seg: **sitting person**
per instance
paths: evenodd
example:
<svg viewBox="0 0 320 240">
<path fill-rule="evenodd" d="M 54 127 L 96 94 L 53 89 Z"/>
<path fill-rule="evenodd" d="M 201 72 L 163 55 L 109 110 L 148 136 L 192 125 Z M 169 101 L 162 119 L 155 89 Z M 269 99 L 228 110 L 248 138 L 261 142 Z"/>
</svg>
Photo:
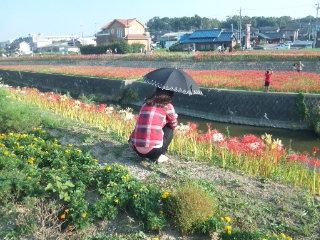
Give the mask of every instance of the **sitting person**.
<svg viewBox="0 0 320 240">
<path fill-rule="evenodd" d="M 168 157 L 164 155 L 173 137 L 173 130 L 177 125 L 177 115 L 171 102 L 173 98 L 173 91 L 164 90 L 157 88 L 154 94 L 145 99 L 144 103 L 141 108 L 138 116 L 136 125 L 134 130 L 131 134 L 128 142 L 135 152 L 141 157 L 148 158 L 159 163 L 168 161 Z"/>
</svg>

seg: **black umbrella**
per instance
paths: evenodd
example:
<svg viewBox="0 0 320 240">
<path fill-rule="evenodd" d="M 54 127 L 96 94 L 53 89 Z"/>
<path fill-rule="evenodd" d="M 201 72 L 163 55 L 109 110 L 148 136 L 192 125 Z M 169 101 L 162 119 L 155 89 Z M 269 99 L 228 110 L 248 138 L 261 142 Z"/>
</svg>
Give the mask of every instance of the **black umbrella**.
<svg viewBox="0 0 320 240">
<path fill-rule="evenodd" d="M 143 80 L 148 83 L 162 89 L 185 94 L 194 95 L 198 94 L 199 95 L 203 95 L 203 94 L 200 89 L 191 77 L 185 72 L 181 70 L 174 68 L 160 68 L 150 72 L 143 77 Z"/>
</svg>

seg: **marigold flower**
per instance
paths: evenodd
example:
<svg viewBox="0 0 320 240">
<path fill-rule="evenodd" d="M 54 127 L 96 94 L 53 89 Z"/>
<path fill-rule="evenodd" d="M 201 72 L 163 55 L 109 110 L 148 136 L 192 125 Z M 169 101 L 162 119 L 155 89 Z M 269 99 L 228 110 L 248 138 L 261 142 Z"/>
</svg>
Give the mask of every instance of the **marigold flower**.
<svg viewBox="0 0 320 240">
<path fill-rule="evenodd" d="M 138 196 L 138 194 L 133 194 L 133 198 L 139 197 Z"/>
<path fill-rule="evenodd" d="M 280 233 L 279 236 L 283 238 L 286 238 L 286 235 L 284 233 Z"/>
<path fill-rule="evenodd" d="M 67 225 L 67 229 L 68 231 L 72 231 L 73 230 L 73 226 L 69 225 L 68 227 Z"/>
<path fill-rule="evenodd" d="M 81 149 L 77 148 L 76 151 L 77 152 L 82 152 Z"/>
<path fill-rule="evenodd" d="M 110 166 L 106 166 L 105 170 L 108 171 L 112 170 L 111 169 L 111 167 Z"/>
<path fill-rule="evenodd" d="M 65 214 L 61 214 L 60 217 L 61 220 L 65 219 Z"/>
<path fill-rule="evenodd" d="M 28 163 L 33 164 L 33 163 L 35 159 L 33 157 L 29 157 L 28 162 Z"/>
<path fill-rule="evenodd" d="M 69 212 L 69 209 L 65 209 L 64 211 L 65 213 Z"/>
<path fill-rule="evenodd" d="M 224 219 L 224 221 L 229 222 L 231 221 L 231 218 L 227 216 L 225 216 Z"/>
<path fill-rule="evenodd" d="M 294 240 L 290 237 L 287 237 L 286 240 Z"/>
<path fill-rule="evenodd" d="M 117 199 L 113 201 L 117 204 L 119 203 L 119 200 Z"/>
<path fill-rule="evenodd" d="M 67 149 L 63 152 L 68 153 L 71 151 L 68 149 Z"/>
<path fill-rule="evenodd" d="M 160 240 L 156 237 L 154 238 L 151 239 L 153 240 Z"/>
<path fill-rule="evenodd" d="M 87 215 L 86 213 L 82 213 L 81 215 L 84 219 Z"/>
<path fill-rule="evenodd" d="M 226 231 L 231 231 L 232 227 L 229 225 L 225 225 L 224 228 Z"/>
<path fill-rule="evenodd" d="M 2 153 L 5 155 L 7 155 L 10 154 L 6 151 Z"/>
<path fill-rule="evenodd" d="M 166 199 L 169 194 L 169 191 L 165 191 L 161 196 L 161 198 L 165 199 L 165 197 Z"/>
</svg>

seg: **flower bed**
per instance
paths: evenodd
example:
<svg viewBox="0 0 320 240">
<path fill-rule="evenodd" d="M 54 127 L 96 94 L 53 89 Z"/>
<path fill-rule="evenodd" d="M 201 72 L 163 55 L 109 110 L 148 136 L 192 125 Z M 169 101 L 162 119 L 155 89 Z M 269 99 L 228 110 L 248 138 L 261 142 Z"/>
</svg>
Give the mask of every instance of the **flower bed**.
<svg viewBox="0 0 320 240">
<path fill-rule="evenodd" d="M 264 78 L 264 72 L 257 70 L 239 70 L 235 71 L 231 70 L 185 70 L 201 87 L 214 88 L 239 89 L 254 90 L 263 90 Z M 88 66 L 80 66 L 28 65 L 0 65 L 0 69 L 5 69 L 23 71 L 27 71 L 49 73 L 54 73 L 91 76 L 115 79 L 141 79 L 143 75 L 155 69 L 152 68 L 140 68 L 118 67 Z M 295 72 L 282 72 L 274 72 L 271 79 L 270 91 L 287 92 L 299 92 L 320 93 L 320 74 L 316 73 L 304 72 L 299 73 Z"/>
<path fill-rule="evenodd" d="M 196 124 L 191 123 L 187 125 L 180 125 L 176 130 L 175 136 L 169 147 L 170 151 L 176 154 L 212 162 L 223 167 L 233 169 L 240 169 L 252 175 L 276 179 L 302 186 L 310 192 L 320 194 L 320 175 L 319 170 L 320 164 L 320 160 L 312 156 L 305 155 L 306 161 L 293 161 L 281 144 L 281 140 L 274 140 L 271 135 L 266 134 L 260 138 L 249 134 L 240 138 L 227 138 L 215 130 L 209 124 L 207 133 L 201 133 L 197 128 Z M 121 139 L 126 141 L 134 126 L 135 122 L 135 115 L 133 115 L 131 109 L 119 110 L 118 111 L 111 107 L 104 105 L 87 104 L 78 100 L 74 100 L 66 96 L 52 93 L 42 93 L 35 89 L 25 88 L 8 88 L 13 96 L 18 99 L 40 106 L 41 108 L 50 109 L 62 116 L 92 124 L 115 134 Z M 310 172 L 310 167 L 314 170 Z"/>
</svg>

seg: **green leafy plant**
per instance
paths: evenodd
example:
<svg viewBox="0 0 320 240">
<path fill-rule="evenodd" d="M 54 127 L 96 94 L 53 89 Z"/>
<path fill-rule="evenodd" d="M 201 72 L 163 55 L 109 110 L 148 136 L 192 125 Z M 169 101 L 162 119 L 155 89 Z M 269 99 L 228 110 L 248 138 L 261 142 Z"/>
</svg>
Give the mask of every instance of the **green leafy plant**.
<svg viewBox="0 0 320 240">
<path fill-rule="evenodd" d="M 191 231 L 193 225 L 199 222 L 205 221 L 211 217 L 214 213 L 217 206 L 215 200 L 210 196 L 199 186 L 194 183 L 185 182 L 178 186 L 176 190 L 165 199 L 165 208 L 167 213 L 169 217 L 182 233 L 186 234 Z M 164 197 L 164 195 L 161 196 Z"/>
</svg>

